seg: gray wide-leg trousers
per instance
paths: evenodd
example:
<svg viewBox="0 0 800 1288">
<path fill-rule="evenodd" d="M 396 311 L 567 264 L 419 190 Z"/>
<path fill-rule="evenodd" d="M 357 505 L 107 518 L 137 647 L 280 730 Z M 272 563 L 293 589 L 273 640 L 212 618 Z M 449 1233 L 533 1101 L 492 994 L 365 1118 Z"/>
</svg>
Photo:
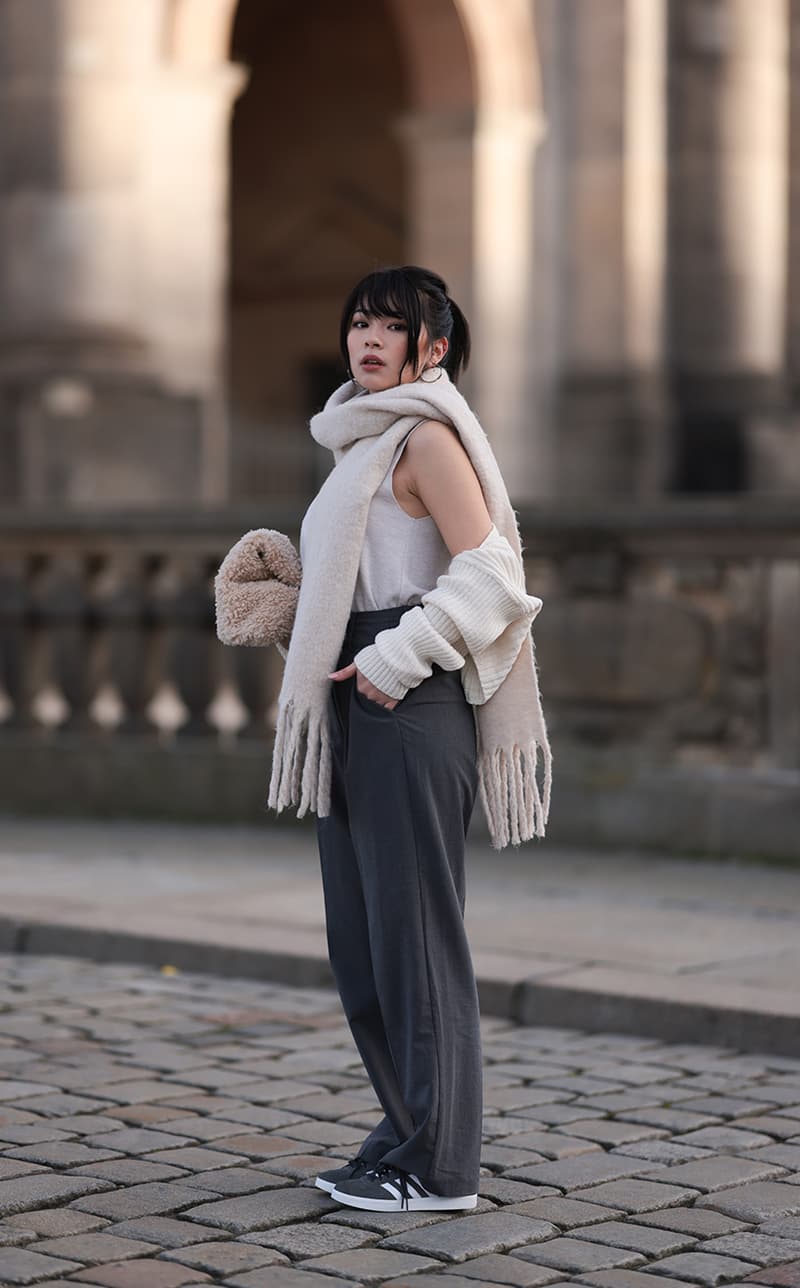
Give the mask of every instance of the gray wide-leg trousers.
<svg viewBox="0 0 800 1288">
<path fill-rule="evenodd" d="M 482 1078 L 478 999 L 463 917 L 465 895 L 464 842 L 477 791 L 476 731 L 473 712 L 464 695 L 459 673 L 438 669 L 390 711 L 360 695 L 353 679 L 332 684 L 330 707 L 333 770 L 330 815 L 317 820 L 330 959 L 346 1017 L 385 1116 L 367 1138 L 361 1151 L 370 1162 L 384 1162 L 415 1174 L 434 1192 L 448 1197 L 478 1192 L 482 1117 Z M 405 608 L 351 614 L 338 666 L 343 667 L 382 630 L 396 625 Z"/>
</svg>

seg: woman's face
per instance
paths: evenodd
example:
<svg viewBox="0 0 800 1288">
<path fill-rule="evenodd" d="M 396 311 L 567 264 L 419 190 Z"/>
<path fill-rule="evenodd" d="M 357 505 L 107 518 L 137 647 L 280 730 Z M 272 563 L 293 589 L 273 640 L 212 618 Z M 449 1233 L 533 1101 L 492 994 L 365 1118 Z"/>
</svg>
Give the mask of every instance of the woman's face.
<svg viewBox="0 0 800 1288">
<path fill-rule="evenodd" d="M 408 325 L 400 316 L 373 316 L 361 310 L 356 310 L 351 321 L 347 339 L 350 368 L 357 383 L 370 392 L 381 391 L 403 383 L 410 383 L 418 377 L 406 361 L 408 350 Z M 420 371 L 428 364 L 430 347 L 426 330 L 423 323 L 418 342 L 419 364 Z"/>
</svg>

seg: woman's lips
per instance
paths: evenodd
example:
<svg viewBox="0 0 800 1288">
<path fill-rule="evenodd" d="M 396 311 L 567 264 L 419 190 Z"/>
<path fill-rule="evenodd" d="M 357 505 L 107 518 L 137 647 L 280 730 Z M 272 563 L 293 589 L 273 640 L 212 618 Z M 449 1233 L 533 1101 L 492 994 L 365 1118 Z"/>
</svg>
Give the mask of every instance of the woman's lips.
<svg viewBox="0 0 800 1288">
<path fill-rule="evenodd" d="M 384 361 L 371 355 L 371 357 L 363 358 L 360 365 L 363 367 L 376 367 L 385 365 Z"/>
</svg>

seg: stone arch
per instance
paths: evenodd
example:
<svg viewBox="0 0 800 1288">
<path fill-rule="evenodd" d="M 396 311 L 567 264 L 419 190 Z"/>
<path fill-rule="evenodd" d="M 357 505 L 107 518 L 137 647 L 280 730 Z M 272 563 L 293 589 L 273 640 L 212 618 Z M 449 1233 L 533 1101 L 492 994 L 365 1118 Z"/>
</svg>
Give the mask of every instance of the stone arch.
<svg viewBox="0 0 800 1288">
<path fill-rule="evenodd" d="M 404 148 L 408 177 L 406 255 L 428 263 L 441 271 L 472 317 L 476 341 L 468 391 L 487 424 L 504 469 L 516 483 L 520 500 L 532 494 L 534 470 L 530 444 L 535 378 L 530 359 L 530 339 L 533 322 L 533 163 L 542 128 L 541 99 L 533 5 L 525 0 L 386 0 L 406 69 L 408 95 L 396 126 Z M 166 60 L 186 73 L 210 71 L 228 66 L 238 0 L 166 0 L 165 29 Z"/>
</svg>

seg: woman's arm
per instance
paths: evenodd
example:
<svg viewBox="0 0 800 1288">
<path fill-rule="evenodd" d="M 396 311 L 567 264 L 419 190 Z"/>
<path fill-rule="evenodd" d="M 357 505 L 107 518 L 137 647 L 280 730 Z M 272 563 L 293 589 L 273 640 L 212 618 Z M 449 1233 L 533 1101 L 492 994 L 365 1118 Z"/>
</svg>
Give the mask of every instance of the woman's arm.
<svg viewBox="0 0 800 1288">
<path fill-rule="evenodd" d="M 434 520 L 451 555 L 479 546 L 489 533 L 492 523 L 474 467 L 455 430 L 442 422 L 426 421 L 417 427 L 410 435 L 398 466 L 402 490 L 419 500 Z"/>
</svg>

